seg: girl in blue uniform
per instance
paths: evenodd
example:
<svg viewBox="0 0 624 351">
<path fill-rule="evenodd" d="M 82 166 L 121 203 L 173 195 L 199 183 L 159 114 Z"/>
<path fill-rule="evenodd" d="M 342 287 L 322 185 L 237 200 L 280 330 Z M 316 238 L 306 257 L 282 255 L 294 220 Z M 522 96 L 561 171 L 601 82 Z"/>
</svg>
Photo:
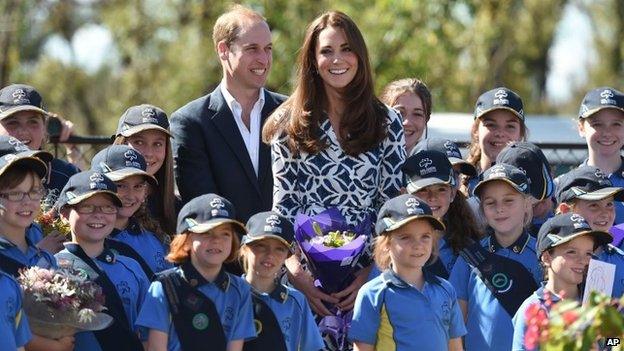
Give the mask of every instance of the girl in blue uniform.
<svg viewBox="0 0 624 351">
<path fill-rule="evenodd" d="M 149 186 L 157 186 L 157 181 L 153 176 L 146 172 L 146 163 L 144 157 L 137 151 L 126 145 L 113 145 L 104 149 L 95 155 L 91 163 L 93 169 L 101 171 L 116 184 L 118 195 L 122 201 L 123 205 L 118 211 L 114 229 L 107 243 L 112 248 L 124 255 L 136 259 L 141 265 L 150 280 L 155 273 L 174 267 L 171 263 L 165 260 L 168 248 L 169 237 L 161 230 L 159 225 L 147 215 L 146 200 Z"/>
<path fill-rule="evenodd" d="M 422 269 L 437 258 L 437 230 L 444 231 L 444 225 L 432 215 L 431 209 L 420 199 L 407 193 L 387 201 L 381 208 L 375 228 L 377 236 L 374 252 L 375 263 L 384 270 L 382 274 L 364 285 L 357 295 L 352 323 L 349 332 L 349 338 L 354 344 L 354 350 L 394 350 L 398 351 L 411 350 L 462 350 L 461 338 L 466 332 L 454 288 L 445 280 Z"/>
<path fill-rule="evenodd" d="M 291 256 L 294 237 L 293 227 L 288 219 L 274 212 L 261 212 L 251 217 L 247 223 L 248 234 L 244 237 L 240 252 L 240 256 L 245 273 L 245 279 L 251 286 L 254 316 L 257 338 L 246 342 L 244 346 L 244 351 L 256 351 L 271 350 L 276 351 L 319 350 L 323 348 L 324 344 L 316 323 L 304 295 L 295 289 L 283 285 L 277 280 L 287 257 Z"/>
<path fill-rule="evenodd" d="M 79 351 L 122 351 L 141 350 L 143 346 L 139 337 L 139 331 L 134 328 L 134 323 L 149 284 L 148 280 L 136 261 L 128 257 L 116 253 L 104 245 L 106 237 L 112 232 L 117 214 L 122 203 L 116 193 L 116 185 L 100 172 L 90 170 L 73 175 L 60 193 L 56 206 L 63 219 L 69 223 L 72 235 L 72 243 L 65 243 L 65 249 L 55 255 L 60 266 L 69 267 L 85 271 L 88 277 L 101 287 L 105 296 L 106 313 L 113 317 L 113 323 L 103 330 L 78 332 L 75 336 L 76 341 L 74 350 Z"/>
<path fill-rule="evenodd" d="M 577 214 L 568 213 L 558 215 L 546 221 L 540 230 L 538 237 L 537 248 L 538 257 L 546 273 L 546 280 L 538 290 L 525 300 L 518 310 L 513 320 L 514 330 L 512 351 L 535 350 L 525 345 L 525 338 L 526 326 L 525 314 L 530 305 L 537 304 L 548 313 L 552 305 L 546 303 L 545 292 L 550 294 L 552 302 L 560 301 L 563 295 L 567 299 L 581 301 L 581 288 L 589 262 L 596 248 L 609 243 L 612 239 L 611 235 L 606 232 L 598 230 L 593 230 L 584 218 Z"/>
<path fill-rule="evenodd" d="M 428 269 L 433 273 L 447 280 L 460 251 L 474 241 L 480 240 L 482 236 L 472 212 L 463 195 L 457 191 L 455 172 L 446 154 L 439 151 L 429 150 L 422 150 L 408 158 L 402 168 L 403 173 L 406 180 L 406 191 L 424 200 L 431 209 L 434 216 L 445 224 L 446 229 L 439 240 L 439 258 Z"/>
<path fill-rule="evenodd" d="M 204 350 L 208 347 L 213 350 L 241 351 L 245 340 L 255 337 L 250 287 L 240 278 L 227 273 L 223 268 L 223 262 L 231 262 L 236 259 L 240 242 L 239 237 L 245 233 L 244 225 L 236 221 L 233 206 L 229 201 L 215 194 L 206 194 L 193 199 L 181 209 L 178 220 L 178 233 L 171 243 L 171 249 L 167 259 L 180 266 L 160 273 L 150 287 L 136 324 L 149 329 L 148 346 L 149 350 L 183 350 L 187 351 Z"/>
<path fill-rule="evenodd" d="M 32 337 L 26 317 L 22 309 L 22 292 L 18 283 L 9 275 L 0 270 L 0 307 L 1 305 L 0 314 L 0 335 L 3 335 L 0 339 L 0 350 L 14 350 L 23 351 L 25 345 Z"/>
<path fill-rule="evenodd" d="M 453 268 L 449 279 L 457 291 L 458 301 L 463 311 L 467 327 L 467 334 L 464 340 L 467 351 L 496 350 L 508 351 L 511 347 L 513 332 L 512 318 L 522 302 L 536 290 L 542 278 L 541 270 L 536 259 L 535 239 L 526 232 L 525 227 L 530 222 L 532 205 L 528 180 L 525 174 L 516 167 L 502 163 L 491 167 L 484 172 L 482 181 L 473 190 L 480 201 L 481 210 L 489 226 L 489 236 L 462 250 Z"/>
<path fill-rule="evenodd" d="M 144 157 L 147 163 L 146 171 L 157 179 L 158 185 L 151 188 L 147 199 L 149 210 L 152 216 L 158 220 L 164 233 L 174 233 L 176 229 L 176 218 L 177 200 L 174 194 L 173 160 L 168 118 L 166 113 L 158 107 L 146 104 L 129 107 L 120 118 L 115 135 L 114 144 L 125 144 L 139 151 Z"/>
</svg>

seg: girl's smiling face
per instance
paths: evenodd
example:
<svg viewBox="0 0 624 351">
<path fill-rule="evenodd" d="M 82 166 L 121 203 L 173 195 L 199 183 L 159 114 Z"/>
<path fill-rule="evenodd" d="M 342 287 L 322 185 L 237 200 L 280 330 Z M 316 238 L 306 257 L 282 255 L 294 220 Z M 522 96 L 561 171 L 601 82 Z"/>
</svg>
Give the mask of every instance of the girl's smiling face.
<svg viewBox="0 0 624 351">
<path fill-rule="evenodd" d="M 480 118 L 479 124 L 477 130 L 477 136 L 483 157 L 486 157 L 490 163 L 494 161 L 500 152 L 509 142 L 518 141 L 522 140 L 521 129 L 521 122 L 519 118 L 510 111 L 498 109 L 489 112 Z"/>
<path fill-rule="evenodd" d="M 559 280 L 559 284 L 572 287 L 582 283 L 586 274 L 588 265 L 594 251 L 594 241 L 592 237 L 588 235 L 584 235 L 575 238 L 569 242 L 562 244 L 551 249 L 552 253 L 544 252 L 542 256 L 542 260 L 554 276 Z"/>
<path fill-rule="evenodd" d="M 389 243 L 389 251 L 393 267 L 396 269 L 397 273 L 407 270 L 420 269 L 426 265 L 433 251 L 434 240 L 436 240 L 436 235 L 435 230 L 429 222 L 425 219 L 415 219 L 392 232 Z"/>
<path fill-rule="evenodd" d="M 603 109 L 590 117 L 580 120 L 578 127 L 580 135 L 586 139 L 589 149 L 598 156 L 607 157 L 615 155 L 619 155 L 621 149 L 624 145 L 624 113 L 618 110 L 612 109 Z"/>
<path fill-rule="evenodd" d="M 11 136 L 19 140 L 32 150 L 39 150 L 43 143 L 46 132 L 46 127 L 44 117 L 39 113 L 32 111 L 21 111 L 1 120 L 0 121 L 0 135 L 6 135 Z"/>
<path fill-rule="evenodd" d="M 21 183 L 15 187 L 4 189 L 0 191 L 0 203 L 3 207 L 0 210 L 0 227 L 3 231 L 10 232 L 8 231 L 16 232 L 23 231 L 32 224 L 39 211 L 41 199 L 45 193 L 41 179 L 33 173 L 28 173 Z M 28 193 L 19 201 L 11 201 L 9 198 L 12 193 Z"/>
<path fill-rule="evenodd" d="M 126 139 L 126 143 L 131 147 L 141 153 L 145 158 L 147 165 L 147 172 L 151 175 L 155 175 L 157 171 L 161 168 L 166 158 L 168 137 L 164 132 L 153 129 L 149 129 L 137 133 L 130 136 Z"/>
<path fill-rule="evenodd" d="M 493 228 L 496 234 L 504 236 L 513 236 L 522 232 L 524 227 L 528 209 L 531 205 L 528 197 L 520 193 L 504 181 L 500 180 L 498 181 L 492 181 L 483 185 L 480 195 L 481 206 L 488 225 Z"/>
<path fill-rule="evenodd" d="M 147 196 L 147 183 L 145 177 L 138 175 L 134 175 L 116 182 L 117 188 L 117 193 L 121 200 L 123 205 L 118 212 L 118 217 L 130 218 L 141 206 L 144 203 Z"/>
<path fill-rule="evenodd" d="M 407 92 L 398 96 L 392 107 L 399 111 L 403 119 L 403 123 L 406 146 L 406 150 L 411 150 L 422 137 L 427 124 L 427 119 L 425 115 L 425 110 L 421 98 L 417 95 L 411 92 Z"/>
<path fill-rule="evenodd" d="M 425 201 L 432 211 L 434 216 L 440 220 L 446 215 L 457 191 L 447 184 L 435 184 L 423 188 L 414 194 Z"/>
<path fill-rule="evenodd" d="M 188 241 L 188 245 L 190 245 L 190 254 L 193 265 L 206 268 L 213 268 L 220 267 L 226 261 L 230 254 L 232 249 L 232 241 L 235 234 L 234 229 L 230 223 L 226 223 L 218 226 L 205 233 L 190 233 Z"/>
<path fill-rule="evenodd" d="M 260 278 L 269 279 L 275 279 L 277 275 L 280 271 L 290 251 L 283 243 L 275 239 L 267 238 L 248 244 L 248 249 L 245 254 L 245 258 L 249 272 L 246 274 L 252 274 Z"/>
</svg>

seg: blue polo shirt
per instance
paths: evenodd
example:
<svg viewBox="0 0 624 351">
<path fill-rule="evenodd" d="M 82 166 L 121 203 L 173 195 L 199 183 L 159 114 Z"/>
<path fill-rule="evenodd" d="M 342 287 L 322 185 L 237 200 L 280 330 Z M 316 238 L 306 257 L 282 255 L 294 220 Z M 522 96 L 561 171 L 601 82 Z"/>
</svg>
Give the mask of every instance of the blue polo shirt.
<svg viewBox="0 0 624 351">
<path fill-rule="evenodd" d="M 514 328 L 512 347 L 512 351 L 524 351 L 528 350 L 537 351 L 540 349 L 526 349 L 524 342 L 524 338 L 526 331 L 526 324 L 525 315 L 528 308 L 533 304 L 537 303 L 548 313 L 550 309 L 545 304 L 546 300 L 544 297 L 545 283 L 542 283 L 541 287 L 525 300 L 516 313 L 512 321 Z M 551 292 L 551 299 L 553 303 L 560 301 L 560 297 L 557 295 Z"/>
<path fill-rule="evenodd" d="M 616 171 L 607 175 L 607 177 L 611 182 L 613 187 L 619 187 L 624 188 L 624 158 L 621 158 L 622 162 L 620 168 Z M 614 201 L 615 207 L 615 211 L 616 217 L 615 215 L 614 225 L 621 224 L 619 223 L 624 223 L 624 202 Z M 588 160 L 587 159 L 580 165 L 587 165 Z"/>
<path fill-rule="evenodd" d="M 51 254 L 38 248 L 31 242 L 27 235 L 26 239 L 28 246 L 27 251 L 23 252 L 15 245 L 3 237 L 0 237 L 0 255 L 8 257 L 28 267 L 36 266 L 42 268 L 48 269 L 53 268 L 57 268 L 56 260 Z"/>
<path fill-rule="evenodd" d="M 349 339 L 353 342 L 357 341 L 373 345 L 379 350 L 389 350 L 404 351 L 417 349 L 422 351 L 435 350 L 448 350 L 449 340 L 463 336 L 466 332 L 461 311 L 457 302 L 455 291 L 448 281 L 424 271 L 425 283 L 421 291 L 405 282 L 392 270 L 386 270 L 379 276 L 363 285 L 356 298 L 352 322 L 349 331 Z"/>
<path fill-rule="evenodd" d="M 597 258 L 601 261 L 609 263 L 616 265 L 613 290 L 612 291 L 612 297 L 619 299 L 624 293 L 624 251 L 610 244 L 609 244 L 602 247 L 600 252 L 597 254 Z"/>
<path fill-rule="evenodd" d="M 130 324 L 129 327 L 141 334 L 142 338 L 146 340 L 147 335 L 146 331 L 135 328 L 135 322 L 149 286 L 149 281 L 140 266 L 134 259 L 124 256 L 115 254 L 113 250 L 105 249 L 102 253 L 94 259 L 99 267 L 113 283 L 122 302 L 126 316 Z M 75 351 L 98 351 L 102 350 L 93 332 L 87 331 L 75 334 Z M 67 252 L 66 248 L 56 255 L 59 259 L 60 266 L 74 266 L 75 262 L 69 262 L 61 256 Z M 80 262 L 76 266 L 83 266 Z"/>
<path fill-rule="evenodd" d="M 80 172 L 78 168 L 72 164 L 66 161 L 57 158 L 53 158 L 49 165 L 50 171 L 50 179 L 46 182 L 44 182 L 44 187 L 48 190 L 49 194 L 58 196 L 68 181 L 71 176 Z"/>
<path fill-rule="evenodd" d="M 248 284 L 241 279 L 226 272 L 222 269 L 214 282 L 205 282 L 197 287 L 200 292 L 213 301 L 219 314 L 227 341 L 253 339 L 256 335 L 253 319 L 253 313 L 250 288 Z M 153 281 L 150 286 L 137 320 L 135 324 L 149 329 L 153 329 L 169 334 L 167 349 L 171 351 L 181 350 L 181 346 L 170 315 L 168 302 L 162 284 L 158 281 Z"/>
<path fill-rule="evenodd" d="M 438 242 L 439 246 L 439 256 L 438 258 L 442 263 L 449 275 L 457 259 L 458 255 L 455 254 L 453 249 L 449 242 L 447 241 L 445 237 L 441 237 Z"/>
<path fill-rule="evenodd" d="M 25 314 L 22 309 L 22 292 L 17 282 L 9 275 L 0 270 L 0 336 L 0 350 L 14 350 L 25 345 L 30 340 L 32 336 Z"/>
<path fill-rule="evenodd" d="M 44 234 L 43 235 L 43 230 L 39 224 L 33 222 L 26 230 L 26 236 L 30 241 L 33 245 L 35 245 L 40 242 L 43 238 Z"/>
<path fill-rule="evenodd" d="M 456 290 L 458 299 L 467 301 L 467 334 L 464 339 L 466 351 L 497 350 L 510 351 L 513 334 L 512 318 L 494 296 L 472 268 L 463 258 L 459 257 L 456 262 L 451 273 L 449 280 Z M 496 240 L 494 236 L 490 236 L 481 240 L 481 245 L 493 253 L 520 262 L 531 274 L 536 283 L 542 281 L 542 271 L 536 256 L 536 239 L 524 232 L 510 247 L 502 247 Z"/>
<path fill-rule="evenodd" d="M 261 293 L 256 291 L 250 286 L 252 293 L 263 301 L 272 311 L 280 326 L 288 351 L 308 350 L 313 351 L 324 349 L 324 343 L 305 296 L 297 290 L 280 284 L 270 293 Z"/>
<path fill-rule="evenodd" d="M 128 245 L 138 253 L 145 261 L 154 273 L 157 273 L 173 267 L 173 264 L 164 259 L 168 252 L 168 248 L 158 239 L 154 233 L 143 229 L 135 223 L 131 223 L 123 230 L 114 229 L 109 238 L 122 242 Z"/>
</svg>

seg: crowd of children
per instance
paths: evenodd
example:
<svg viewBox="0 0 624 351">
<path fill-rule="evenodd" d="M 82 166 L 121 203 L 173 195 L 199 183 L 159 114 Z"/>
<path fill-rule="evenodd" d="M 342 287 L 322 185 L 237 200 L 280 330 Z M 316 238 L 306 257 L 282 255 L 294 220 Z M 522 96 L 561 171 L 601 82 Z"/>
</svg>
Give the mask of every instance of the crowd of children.
<svg viewBox="0 0 624 351">
<path fill-rule="evenodd" d="M 153 105 L 132 106 L 122 113 L 113 144 L 92 157 L 90 169 L 82 171 L 44 151 L 46 116 L 41 95 L 31 86 L 16 84 L 0 89 L 0 313 L 0 350 L 256 350 L 323 350 L 324 342 L 306 296 L 281 280 L 286 259 L 298 253 L 293 224 L 278 212 L 260 212 L 244 223 L 236 221 L 236 210 L 229 200 L 216 194 L 201 195 L 181 206 L 175 196 L 169 124 L 165 111 Z M 586 140 L 590 156 L 583 164 L 554 180 L 548 161 L 538 146 L 524 141 L 528 136 L 522 99 L 509 88 L 497 88 L 483 93 L 476 102 L 468 159 L 464 161 L 457 145 L 451 140 L 427 138 L 426 125 L 432 111 L 431 96 L 424 83 L 414 78 L 395 81 L 383 92 L 383 100 L 402 114 L 409 157 L 402 166 L 404 193 L 383 203 L 374 222 L 374 267 L 356 297 L 347 338 L 355 350 L 528 350 L 524 343 L 526 309 L 535 302 L 547 311 L 546 298 L 579 300 L 591 257 L 616 265 L 612 297 L 621 297 L 624 292 L 624 251 L 612 243 L 611 226 L 624 222 L 624 165 L 620 151 L 624 145 L 624 94 L 607 86 L 587 92 L 578 115 L 578 131 Z M 71 267 L 80 269 L 104 291 L 106 312 L 114 322 L 100 331 L 79 330 L 74 336 L 52 339 L 31 332 L 23 307 L 21 290 L 15 279 L 22 269 L 34 266 L 45 268 Z M 43 200 L 53 201 L 53 211 L 71 228 L 71 239 L 55 233 L 46 235 L 35 221 Z M 223 266 L 238 260 L 245 271 L 242 277 L 227 272 Z"/>
</svg>

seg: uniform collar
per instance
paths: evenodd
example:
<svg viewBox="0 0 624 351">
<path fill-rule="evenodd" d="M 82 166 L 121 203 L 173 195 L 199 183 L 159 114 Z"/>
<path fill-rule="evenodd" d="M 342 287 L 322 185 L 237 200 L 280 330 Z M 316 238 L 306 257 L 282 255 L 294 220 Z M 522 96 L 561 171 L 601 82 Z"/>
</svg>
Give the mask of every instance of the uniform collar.
<svg viewBox="0 0 624 351">
<path fill-rule="evenodd" d="M 103 250 L 95 259 L 109 264 L 112 264 L 116 262 L 116 256 L 115 252 L 111 249 L 105 246 Z"/>
<path fill-rule="evenodd" d="M 397 287 L 404 288 L 408 288 L 412 286 L 399 277 L 390 267 L 389 269 L 385 270 L 381 275 L 383 282 L 387 285 L 393 285 Z M 431 284 L 436 282 L 437 278 L 426 270 L 423 269 L 424 278 L 426 282 Z"/>
<path fill-rule="evenodd" d="M 545 288 L 545 282 L 542 282 L 540 287 L 537 289 L 535 293 L 540 300 L 540 301 L 545 302 L 546 300 L 545 296 L 545 292 L 548 291 L 549 292 L 551 297 L 550 298 L 553 303 L 555 303 L 561 300 L 560 296 L 552 292 L 551 292 Z"/>
<path fill-rule="evenodd" d="M 621 157 L 621 164 L 619 169 L 612 173 L 607 175 L 608 179 L 609 178 L 614 174 L 622 178 L 624 178 L 624 157 Z M 588 159 L 587 157 L 580 165 L 581 166 L 588 165 Z"/>
<path fill-rule="evenodd" d="M 275 300 L 280 303 L 284 303 L 288 298 L 289 294 L 287 288 L 281 284 L 280 284 L 279 280 L 276 280 L 276 286 L 273 290 L 273 291 L 267 294 L 268 293 L 263 293 L 257 290 L 250 284 L 253 293 L 259 296 L 262 295 L 267 295 Z M 244 281 L 246 276 L 246 275 L 244 274 L 241 276 Z"/>
<path fill-rule="evenodd" d="M 18 246 L 4 237 L 0 236 L 0 249 L 8 249 L 13 248 Z M 36 246 L 32 244 L 31 240 L 26 235 L 25 239 L 28 247 L 36 249 L 39 253 L 40 250 Z"/>
<path fill-rule="evenodd" d="M 192 287 L 197 288 L 205 284 L 212 284 L 216 285 L 219 289 L 225 292 L 227 291 L 230 283 L 230 278 L 223 268 L 220 271 L 214 281 L 215 282 L 210 282 L 203 277 L 195 268 L 189 260 L 180 266 L 181 271 L 182 269 L 183 276 Z"/>
<path fill-rule="evenodd" d="M 513 244 L 508 247 L 508 249 L 512 250 L 514 253 L 521 254 L 527 245 L 530 239 L 529 235 L 525 230 L 521 235 Z M 493 253 L 505 247 L 500 245 L 496 239 L 495 235 L 493 233 L 489 236 L 488 245 L 488 251 Z"/>
<path fill-rule="evenodd" d="M 122 230 L 115 228 L 110 235 L 110 236 L 114 238 L 122 232 L 126 232 L 131 235 L 137 235 L 141 234 L 142 230 L 140 225 L 137 220 L 133 218 L 129 218 L 129 220 L 127 226 Z"/>
</svg>

